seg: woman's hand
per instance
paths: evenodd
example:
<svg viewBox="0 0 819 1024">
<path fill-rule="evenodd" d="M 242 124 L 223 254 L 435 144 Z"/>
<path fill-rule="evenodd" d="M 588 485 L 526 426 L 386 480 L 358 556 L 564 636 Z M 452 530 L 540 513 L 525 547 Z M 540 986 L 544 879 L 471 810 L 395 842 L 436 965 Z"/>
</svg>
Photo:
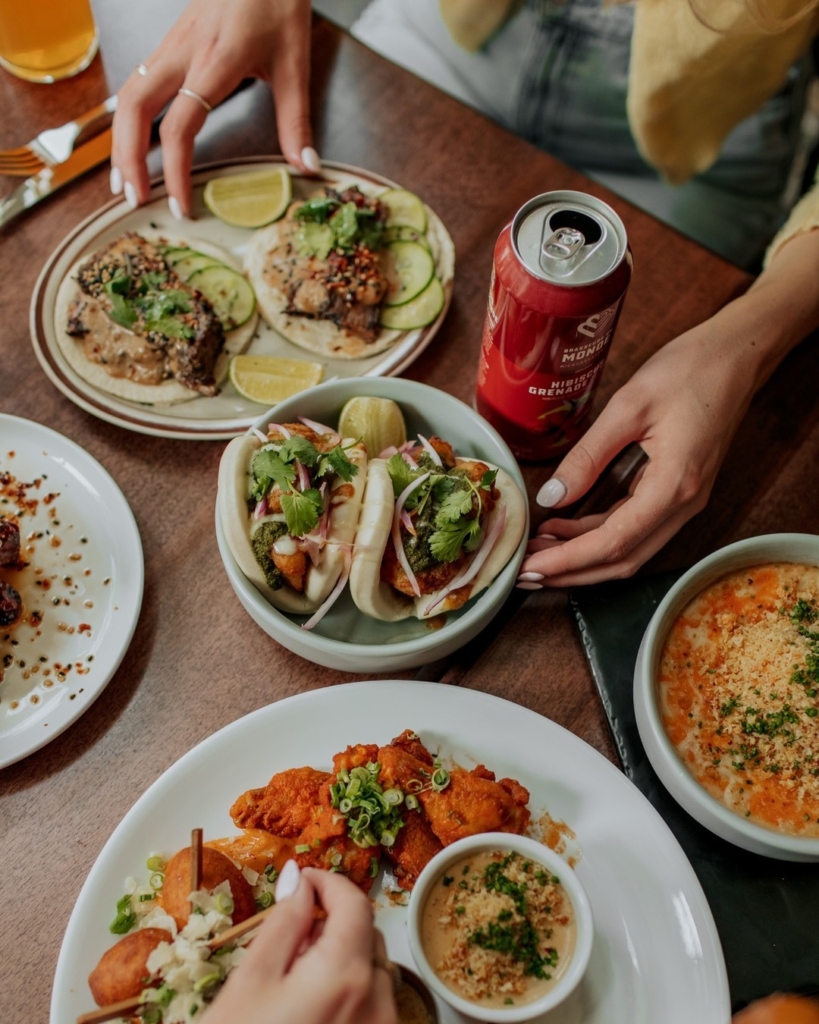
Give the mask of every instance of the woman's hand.
<svg viewBox="0 0 819 1024">
<path fill-rule="evenodd" d="M 113 127 L 111 187 L 115 195 L 124 190 L 129 205 L 137 206 L 149 197 L 149 182 L 145 159 L 149 146 L 152 121 L 169 101 L 173 101 L 159 128 L 170 211 L 178 219 L 190 212 L 190 177 L 194 140 L 208 113 L 196 99 L 177 92 L 183 87 L 196 93 L 214 107 L 249 76 L 267 80 L 273 89 L 279 138 L 283 154 L 294 165 L 309 172 L 320 171 L 319 157 L 313 148 L 309 114 L 310 36 L 311 0 L 193 0 L 156 50 L 142 65 L 148 71 L 131 75 L 121 89 Z"/>
<path fill-rule="evenodd" d="M 292 860 L 283 869 L 276 892 L 276 906 L 255 937 L 242 964 L 234 971 L 202 1020 L 206 1024 L 397 1024 L 391 974 L 373 961 L 385 959 L 384 939 L 374 927 L 372 906 L 366 896 L 342 875 L 314 869 L 299 870 Z M 316 900 L 328 914 L 319 926 L 313 917 Z"/>
<path fill-rule="evenodd" d="M 564 459 L 538 494 L 538 503 L 552 508 L 574 503 L 586 493 L 610 461 L 631 442 L 639 443 L 649 460 L 633 482 L 630 495 L 605 512 L 578 519 L 551 518 L 541 524 L 522 566 L 519 586 L 531 590 L 546 586 L 571 586 L 630 576 L 706 504 L 717 473 L 751 398 L 791 347 L 819 324 L 819 230 L 791 239 L 747 294 L 662 348 L 617 392 L 589 430 Z"/>
</svg>

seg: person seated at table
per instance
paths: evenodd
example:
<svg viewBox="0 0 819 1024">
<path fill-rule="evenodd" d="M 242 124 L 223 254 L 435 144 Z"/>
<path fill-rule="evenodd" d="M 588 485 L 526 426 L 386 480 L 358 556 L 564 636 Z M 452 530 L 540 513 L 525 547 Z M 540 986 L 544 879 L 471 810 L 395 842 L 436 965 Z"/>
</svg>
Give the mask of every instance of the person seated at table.
<svg viewBox="0 0 819 1024">
<path fill-rule="evenodd" d="M 598 1 L 496 0 L 377 0 L 359 21 L 359 34 L 377 44 L 377 23 L 400 15 L 406 60 L 419 51 L 411 27 L 449 72 L 446 85 L 524 133 L 554 153 L 602 177 L 606 168 L 633 179 L 632 193 L 676 196 L 668 216 L 687 216 L 686 229 L 704 232 L 713 224 L 710 240 L 751 255 L 774 229 L 804 99 L 806 58 L 817 27 L 817 0 L 713 0 L 704 16 L 695 0 L 637 0 L 636 5 L 599 8 Z M 550 518 L 541 524 L 522 567 L 523 587 L 578 585 L 631 575 L 706 504 L 721 463 L 752 398 L 789 351 L 819 325 L 819 185 L 796 204 L 766 252 L 764 269 L 747 293 L 657 351 L 615 395 L 537 494 L 541 506 L 555 509 L 574 503 L 590 489 L 608 463 L 631 442 L 638 442 L 649 457 L 626 498 L 603 513 L 579 519 Z M 111 187 L 133 206 L 148 199 L 146 160 L 152 119 L 172 100 L 160 129 L 170 210 L 178 218 L 189 212 L 189 178 L 194 140 L 207 115 L 206 106 L 220 102 L 249 74 L 271 83 L 282 152 L 301 171 L 319 171 L 309 118 L 310 0 L 193 0 L 156 51 L 124 85 L 114 123 Z M 681 191 L 673 192 L 648 173 L 649 164 Z"/>
</svg>

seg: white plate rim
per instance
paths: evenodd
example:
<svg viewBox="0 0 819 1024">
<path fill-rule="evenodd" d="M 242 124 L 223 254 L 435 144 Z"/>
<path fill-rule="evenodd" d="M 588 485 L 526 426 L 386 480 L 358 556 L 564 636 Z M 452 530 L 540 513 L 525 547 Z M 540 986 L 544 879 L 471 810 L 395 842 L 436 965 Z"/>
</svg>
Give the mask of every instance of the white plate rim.
<svg viewBox="0 0 819 1024">
<path fill-rule="evenodd" d="M 125 615 L 116 622 L 116 637 L 119 643 L 110 659 L 108 669 L 96 679 L 90 679 L 84 689 L 83 699 L 70 704 L 61 701 L 62 711 L 55 726 L 50 723 L 48 733 L 33 742 L 12 743 L 0 750 L 0 770 L 14 764 L 50 743 L 71 726 L 97 699 L 116 673 L 131 643 L 140 615 L 144 590 L 144 556 L 140 534 L 134 515 L 121 489 L 106 468 L 79 444 L 56 431 L 36 421 L 0 412 L 0 426 L 7 422 L 11 427 L 42 434 L 52 451 L 57 449 L 70 455 L 92 472 L 107 489 L 105 503 L 115 505 L 118 527 L 125 533 L 129 575 L 135 571 L 134 584 L 129 590 L 131 601 L 130 607 L 123 609 Z M 33 734 L 40 737 L 39 730 Z"/>
<path fill-rule="evenodd" d="M 122 428 L 147 435 L 182 440 L 228 440 L 245 432 L 258 416 L 258 411 L 242 417 L 212 420 L 181 419 L 177 425 L 140 415 L 138 406 L 120 402 L 79 378 L 67 365 L 64 358 L 50 341 L 44 326 L 44 293 L 59 261 L 96 221 L 118 207 L 124 218 L 133 212 L 121 198 L 115 197 L 97 209 L 72 229 L 54 249 L 40 272 L 32 294 L 29 313 L 30 336 L 37 360 L 51 383 L 76 405 L 97 418 Z M 408 333 L 404 340 L 386 350 L 377 364 L 364 372 L 364 376 L 396 376 L 404 372 L 424 351 L 438 332 L 449 310 L 453 292 L 453 280 L 445 284 L 445 305 L 434 322 L 426 327 Z M 195 165 L 192 171 L 193 185 L 211 173 L 260 164 L 277 164 L 290 167 L 285 157 L 273 154 L 232 158 Z M 323 161 L 323 170 L 358 176 L 363 180 L 390 188 L 404 187 L 379 173 L 340 162 Z M 151 202 L 167 195 L 163 176 L 151 180 Z"/>
<path fill-rule="evenodd" d="M 75 994 L 77 959 L 71 952 L 83 946 L 87 909 L 94 901 L 97 877 L 124 868 L 115 866 L 122 847 L 147 817 L 169 799 L 165 791 L 179 793 L 179 783 L 227 745 L 242 748 L 241 737 L 255 728 L 300 712 L 313 725 L 317 706 L 331 716 L 339 703 L 359 714 L 355 728 L 345 724 L 345 743 L 367 740 L 365 720 L 360 717 L 362 708 L 372 708 L 373 702 L 390 705 L 385 717 L 396 720 L 383 728 L 394 728 L 398 721 L 410 726 L 413 712 L 404 710 L 403 701 L 409 696 L 428 705 L 428 714 L 440 714 L 441 705 L 486 712 L 487 728 L 498 730 L 504 720 L 524 722 L 563 744 L 594 767 L 596 782 L 619 791 L 630 808 L 652 823 L 650 839 L 663 849 L 663 871 L 677 870 L 673 893 L 669 890 L 686 955 L 692 963 L 699 952 L 697 977 L 704 983 L 699 1016 L 691 1017 L 692 1005 L 669 1005 L 664 1024 L 686 1024 L 696 1018 L 699 1024 L 729 1024 L 730 998 L 723 954 L 713 917 L 698 879 L 674 835 L 644 795 L 613 764 L 583 740 L 547 718 L 503 698 L 475 690 L 410 680 L 374 680 L 344 684 L 294 695 L 258 709 L 229 724 L 195 746 L 170 767 L 136 800 L 109 838 L 88 874 L 73 910 L 61 945 L 52 992 L 49 1024 L 73 1024 L 72 1014 L 60 1016 L 61 999 Z M 640 987 L 652 982 L 635 965 L 635 978 Z M 660 950 L 664 946 L 659 936 L 651 934 L 651 947 Z M 594 1021 L 610 1020 L 602 1006 Z M 280 770 L 271 752 L 269 772 Z M 641 835 L 632 842 L 645 847 L 647 835 Z M 449 1016 L 446 1020 L 467 1021 L 463 1018 Z M 245 786 L 260 784 L 247 778 Z M 384 708 L 379 706 L 378 715 L 385 716 Z M 628 954 L 633 960 L 635 952 L 629 947 Z"/>
</svg>

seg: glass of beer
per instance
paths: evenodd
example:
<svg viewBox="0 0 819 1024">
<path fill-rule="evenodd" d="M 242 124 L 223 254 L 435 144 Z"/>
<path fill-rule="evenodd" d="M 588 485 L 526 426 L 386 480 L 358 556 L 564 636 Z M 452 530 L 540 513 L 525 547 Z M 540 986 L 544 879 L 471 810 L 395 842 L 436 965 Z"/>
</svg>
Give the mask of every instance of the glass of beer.
<svg viewBox="0 0 819 1024">
<path fill-rule="evenodd" d="M 13 74 L 28 81 L 48 83 L 77 74 L 88 66 L 97 52 L 98 44 L 98 32 L 88 0 L 40 0 L 34 5 L 28 0 L 1 0 L 0 5 L 0 65 Z"/>
</svg>

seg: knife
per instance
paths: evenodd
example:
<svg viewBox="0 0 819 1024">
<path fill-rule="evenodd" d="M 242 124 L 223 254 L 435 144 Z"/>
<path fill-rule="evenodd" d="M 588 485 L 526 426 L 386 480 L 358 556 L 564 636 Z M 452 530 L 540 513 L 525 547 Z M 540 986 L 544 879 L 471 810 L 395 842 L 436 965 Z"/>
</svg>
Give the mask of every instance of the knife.
<svg viewBox="0 0 819 1024">
<path fill-rule="evenodd" d="M 112 132 L 109 128 L 86 143 L 77 147 L 67 160 L 51 168 L 47 167 L 34 176 L 27 179 L 0 202 L 0 229 L 17 216 L 49 196 L 56 191 L 106 160 L 110 157 L 112 142 Z"/>
</svg>

